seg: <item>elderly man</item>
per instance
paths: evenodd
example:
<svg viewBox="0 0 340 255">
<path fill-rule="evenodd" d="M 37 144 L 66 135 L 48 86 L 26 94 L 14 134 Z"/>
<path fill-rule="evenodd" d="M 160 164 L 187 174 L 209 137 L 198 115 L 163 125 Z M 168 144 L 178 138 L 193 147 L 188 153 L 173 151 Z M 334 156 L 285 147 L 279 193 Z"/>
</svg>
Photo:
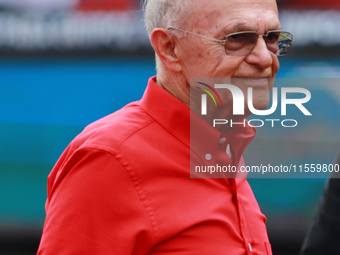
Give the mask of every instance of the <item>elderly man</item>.
<svg viewBox="0 0 340 255">
<path fill-rule="evenodd" d="M 222 134 L 202 120 L 195 120 L 207 130 L 206 137 L 210 138 L 210 148 L 216 150 L 219 156 L 207 155 L 205 145 L 200 148 L 190 148 L 190 79 L 194 77 L 229 78 L 274 78 L 279 68 L 278 56 L 286 51 L 277 39 L 281 35 L 276 2 L 272 0 L 150 0 L 145 3 L 145 21 L 152 45 L 156 53 L 157 76 L 150 79 L 143 98 L 88 126 L 66 149 L 48 177 L 48 198 L 46 202 L 46 219 L 38 254 L 158 254 L 217 255 L 272 254 L 265 225 L 266 217 L 262 214 L 246 179 L 242 178 L 190 178 L 190 155 L 197 161 L 224 160 L 234 165 L 243 164 L 242 153 L 255 134 L 252 127 L 233 128 Z M 255 98 L 254 107 L 265 108 L 269 101 L 270 83 L 256 81 L 253 85 Z M 230 101 L 226 106 L 225 119 L 232 119 Z M 232 143 L 232 155 L 225 150 Z M 250 112 L 246 109 L 244 118 Z"/>
</svg>

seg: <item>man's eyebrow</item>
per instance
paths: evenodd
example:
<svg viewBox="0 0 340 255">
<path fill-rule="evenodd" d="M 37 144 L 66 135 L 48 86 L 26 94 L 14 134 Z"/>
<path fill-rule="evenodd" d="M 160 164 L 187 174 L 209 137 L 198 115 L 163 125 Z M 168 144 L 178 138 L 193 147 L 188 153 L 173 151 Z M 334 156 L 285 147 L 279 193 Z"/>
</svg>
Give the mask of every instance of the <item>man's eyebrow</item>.
<svg viewBox="0 0 340 255">
<path fill-rule="evenodd" d="M 226 26 L 223 30 L 225 32 L 231 33 L 240 31 L 245 30 L 250 30 L 250 31 L 255 29 L 255 27 L 254 26 L 249 24 L 249 22 L 243 21 L 240 21 L 236 22 Z"/>
<path fill-rule="evenodd" d="M 234 23 L 233 23 L 226 26 L 221 30 L 221 34 L 227 35 L 228 34 L 236 32 L 247 31 L 257 31 L 257 25 L 255 24 L 249 24 L 249 22 L 243 21 L 239 21 Z M 276 22 L 272 24 L 271 24 L 267 30 L 268 31 L 277 30 L 281 30 L 281 26 L 280 23 L 276 23 Z"/>
<path fill-rule="evenodd" d="M 239 23 L 235 23 L 225 26 L 221 31 L 220 29 L 219 35 L 222 36 L 226 36 L 229 34 L 237 32 L 246 31 L 256 31 L 256 26 L 249 24 L 249 22 L 237 22 Z"/>
</svg>

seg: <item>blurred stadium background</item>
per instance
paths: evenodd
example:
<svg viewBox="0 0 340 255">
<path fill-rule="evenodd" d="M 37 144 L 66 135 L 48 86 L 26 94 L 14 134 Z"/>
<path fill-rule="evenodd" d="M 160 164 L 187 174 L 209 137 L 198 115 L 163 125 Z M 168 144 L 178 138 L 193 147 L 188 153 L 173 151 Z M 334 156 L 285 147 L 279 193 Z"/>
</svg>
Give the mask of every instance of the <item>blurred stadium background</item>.
<svg viewBox="0 0 340 255">
<path fill-rule="evenodd" d="M 0 191 L 0 255 L 28 255 L 35 254 L 39 243 L 45 215 L 44 209 L 47 176 L 64 148 L 87 124 L 118 109 L 130 101 L 137 100 L 142 96 L 148 78 L 155 74 L 154 57 L 143 24 L 139 0 L 0 0 Z M 283 29 L 294 33 L 295 41 L 292 53 L 281 59 L 281 67 L 278 78 L 340 78 L 340 34 L 337 29 L 340 19 L 340 2 L 336 0 L 278 0 Z M 267 224 L 274 254 L 294 255 L 298 253 L 304 236 L 312 219 L 327 179 L 249 179 L 262 210 L 268 218 Z M 339 133 L 340 85 L 312 88 L 310 92 L 318 93 L 319 100 L 310 102 L 310 107 L 324 117 L 323 124 L 316 125 L 302 138 L 294 133 L 270 134 L 264 129 L 259 132 L 259 139 L 246 151 L 254 162 L 278 157 L 274 144 L 282 144 L 280 156 L 286 152 L 286 163 L 292 154 L 302 162 L 309 163 L 316 158 L 322 163 L 332 163 L 339 145 Z"/>
</svg>

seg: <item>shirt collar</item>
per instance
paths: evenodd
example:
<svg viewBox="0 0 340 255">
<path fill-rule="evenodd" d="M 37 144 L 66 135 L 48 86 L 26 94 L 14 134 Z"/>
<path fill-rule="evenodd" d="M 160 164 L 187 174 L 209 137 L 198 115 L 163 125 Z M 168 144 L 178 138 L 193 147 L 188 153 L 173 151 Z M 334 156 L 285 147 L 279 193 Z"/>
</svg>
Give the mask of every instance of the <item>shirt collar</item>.
<svg viewBox="0 0 340 255">
<path fill-rule="evenodd" d="M 140 102 L 140 107 L 145 111 L 153 118 L 164 128 L 170 133 L 186 144 L 188 146 L 190 146 L 190 108 L 185 105 L 185 104 L 165 90 L 160 86 L 156 82 L 156 76 L 149 78 L 148 85 Z"/>
<path fill-rule="evenodd" d="M 140 106 L 153 118 L 170 133 L 176 137 L 202 158 L 210 158 L 205 155 L 210 154 L 214 159 L 222 150 L 226 155 L 226 146 L 230 145 L 233 156 L 233 164 L 237 165 L 245 149 L 256 135 L 256 129 L 247 125 L 244 126 L 239 124 L 234 126 L 229 134 L 221 132 L 211 126 L 181 101 L 159 86 L 156 82 L 156 76 L 150 78 L 145 92 L 140 102 Z"/>
</svg>

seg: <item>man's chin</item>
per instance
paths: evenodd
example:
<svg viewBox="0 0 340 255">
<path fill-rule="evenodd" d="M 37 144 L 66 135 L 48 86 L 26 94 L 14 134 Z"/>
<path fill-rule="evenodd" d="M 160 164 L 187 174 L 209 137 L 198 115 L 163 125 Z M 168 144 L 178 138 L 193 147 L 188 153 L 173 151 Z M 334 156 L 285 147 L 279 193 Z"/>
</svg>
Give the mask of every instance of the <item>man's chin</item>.
<svg viewBox="0 0 340 255">
<path fill-rule="evenodd" d="M 245 78 L 245 80 L 248 86 L 251 87 L 256 87 L 260 86 L 264 87 L 268 87 L 270 82 L 270 79 L 266 78 Z"/>
</svg>

